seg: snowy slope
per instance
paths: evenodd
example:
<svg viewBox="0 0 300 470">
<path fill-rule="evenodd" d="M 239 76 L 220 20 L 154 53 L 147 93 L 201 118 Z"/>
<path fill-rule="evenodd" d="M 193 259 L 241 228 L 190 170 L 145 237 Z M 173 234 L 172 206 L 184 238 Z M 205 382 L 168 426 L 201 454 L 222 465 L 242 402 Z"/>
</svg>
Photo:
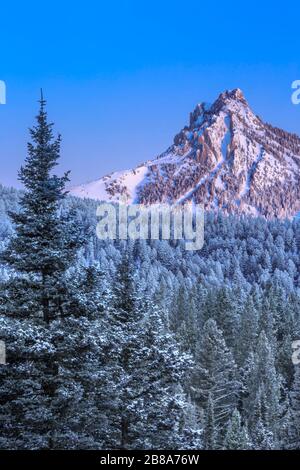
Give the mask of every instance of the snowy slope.
<svg viewBox="0 0 300 470">
<path fill-rule="evenodd" d="M 78 186 L 70 191 L 72 195 L 85 198 L 115 201 L 119 200 L 121 195 L 125 195 L 129 203 L 133 203 L 136 199 L 136 190 L 145 178 L 148 170 L 147 166 L 142 166 L 137 169 L 115 172 L 100 179 L 89 183 Z"/>
<path fill-rule="evenodd" d="M 299 172 L 300 168 L 300 139 L 296 136 L 266 124 L 252 112 L 240 89 L 223 92 L 212 105 L 199 104 L 190 115 L 190 122 L 175 136 L 173 145 L 157 158 L 147 162 L 135 169 L 112 173 L 96 181 L 73 188 L 71 194 L 81 197 L 115 201 L 124 196 L 131 202 L 138 202 L 149 204 L 160 202 L 173 203 L 182 203 L 193 199 L 197 203 L 203 203 L 206 209 L 221 210 L 228 212 L 246 213 L 271 217 L 276 216 L 280 217 L 291 216 L 300 210 Z"/>
</svg>

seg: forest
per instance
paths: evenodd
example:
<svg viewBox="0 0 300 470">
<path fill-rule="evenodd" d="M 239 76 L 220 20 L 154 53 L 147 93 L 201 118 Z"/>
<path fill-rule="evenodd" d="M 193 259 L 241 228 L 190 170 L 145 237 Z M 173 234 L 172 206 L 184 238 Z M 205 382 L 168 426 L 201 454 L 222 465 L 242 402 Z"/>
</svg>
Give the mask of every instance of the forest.
<svg viewBox="0 0 300 470">
<path fill-rule="evenodd" d="M 300 448 L 300 365 L 292 364 L 293 342 L 300 339 L 300 220 L 271 219 L 206 212 L 203 249 L 196 251 L 185 250 L 185 241 L 163 240 L 109 241 L 98 240 L 96 233 L 98 202 L 70 197 L 65 190 L 70 175 L 56 176 L 52 173 L 60 157 L 60 138 L 55 140 L 43 100 L 36 124 L 32 129 L 27 158 L 19 174 L 24 190 L 0 187 L 0 340 L 5 341 L 7 364 L 0 366 L 0 449 L 216 449 L 233 450 L 244 449 L 267 450 Z"/>
</svg>

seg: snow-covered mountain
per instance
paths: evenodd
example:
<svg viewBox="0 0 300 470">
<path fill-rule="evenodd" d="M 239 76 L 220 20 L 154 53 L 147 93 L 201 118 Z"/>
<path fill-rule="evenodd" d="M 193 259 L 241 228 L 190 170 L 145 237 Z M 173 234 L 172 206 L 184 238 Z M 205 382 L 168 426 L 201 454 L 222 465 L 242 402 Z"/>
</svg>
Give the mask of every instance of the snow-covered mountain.
<svg viewBox="0 0 300 470">
<path fill-rule="evenodd" d="M 198 104 L 190 116 L 190 122 L 175 136 L 173 145 L 158 157 L 131 170 L 116 172 L 89 183 L 71 189 L 70 193 L 76 196 L 102 200 L 116 201 L 125 195 L 129 202 L 136 202 L 148 204 L 160 202 L 169 203 L 180 203 L 192 200 L 197 203 L 203 203 L 206 209 L 220 209 L 227 213 L 231 212 L 244 213 L 269 217 L 290 217 L 296 214 L 300 209 L 300 138 L 263 122 L 250 108 L 240 89 L 223 92 L 212 105 Z"/>
</svg>

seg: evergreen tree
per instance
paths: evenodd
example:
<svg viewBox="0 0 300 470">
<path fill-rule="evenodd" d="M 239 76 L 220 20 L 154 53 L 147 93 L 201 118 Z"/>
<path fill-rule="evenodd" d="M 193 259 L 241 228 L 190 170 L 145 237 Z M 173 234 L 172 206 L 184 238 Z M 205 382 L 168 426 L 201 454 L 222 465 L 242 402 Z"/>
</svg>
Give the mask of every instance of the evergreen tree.
<svg viewBox="0 0 300 470">
<path fill-rule="evenodd" d="M 238 311 L 238 306 L 236 300 L 232 298 L 233 293 L 226 288 L 220 288 L 217 293 L 214 293 L 213 301 L 209 308 L 209 318 L 214 318 L 218 326 L 222 331 L 226 340 L 227 346 L 231 348 L 234 346 L 236 339 L 237 332 L 239 331 L 240 319 Z"/>
<path fill-rule="evenodd" d="M 205 450 L 212 450 L 216 449 L 217 441 L 217 428 L 215 420 L 214 409 L 214 403 L 211 394 L 209 394 L 207 405 L 205 413 L 205 422 L 204 429 L 203 444 Z"/>
<path fill-rule="evenodd" d="M 200 448 L 200 431 L 189 426 L 185 410 L 191 406 L 183 390 L 184 380 L 191 366 L 191 358 L 179 350 L 173 335 L 166 330 L 161 311 L 148 299 L 142 301 L 137 290 L 138 284 L 134 275 L 131 258 L 125 255 L 119 267 L 115 282 L 114 297 L 114 305 L 108 315 L 106 335 L 110 340 L 106 364 L 107 376 L 111 376 L 111 383 L 107 383 L 107 397 L 111 397 L 102 410 L 106 413 L 109 429 L 107 447 L 126 449 L 184 448 Z"/>
<path fill-rule="evenodd" d="M 274 436 L 272 432 L 264 425 L 263 421 L 260 417 L 254 426 L 253 425 L 252 435 L 253 445 L 255 450 L 273 450 L 274 448 Z"/>
<path fill-rule="evenodd" d="M 75 224 L 72 224 L 68 217 L 60 217 L 59 212 L 59 205 L 66 195 L 65 186 L 69 180 L 67 172 L 61 177 L 54 175 L 52 171 L 58 163 L 61 138 L 54 139 L 52 130 L 53 124 L 48 123 L 45 108 L 46 103 L 42 96 L 40 102 L 40 109 L 37 119 L 37 125 L 30 130 L 32 141 L 28 145 L 28 155 L 25 162 L 19 173 L 19 178 L 26 190 L 20 199 L 21 210 L 17 212 L 11 212 L 10 216 L 15 224 L 16 236 L 11 239 L 9 245 L 2 255 L 2 260 L 20 275 L 6 286 L 2 298 L 3 305 L 1 310 L 14 316 L 29 317 L 34 313 L 48 323 L 59 314 L 64 315 L 64 299 L 61 293 L 64 274 L 73 262 L 78 248 L 82 241 Z"/>
<path fill-rule="evenodd" d="M 101 340 L 99 320 L 90 317 L 89 309 L 80 310 L 80 304 L 72 292 L 74 285 L 68 277 L 67 272 L 74 260 L 77 247 L 82 243 L 73 223 L 59 214 L 59 206 L 66 193 L 64 188 L 68 178 L 67 174 L 60 178 L 52 174 L 52 170 L 58 162 L 60 139 L 53 140 L 52 125 L 48 124 L 44 101 L 42 97 L 37 124 L 31 131 L 33 142 L 28 145 L 28 155 L 25 166 L 20 170 L 20 178 L 25 186 L 25 192 L 20 199 L 20 211 L 11 214 L 17 231 L 1 258 L 12 268 L 10 280 L 0 286 L 1 306 L 0 327 L 7 351 L 7 365 L 0 370 L 1 381 L 0 392 L 0 416 L 1 420 L 0 447 L 11 449 L 99 448 L 101 444 L 98 434 L 100 419 L 96 403 L 95 389 L 101 381 L 100 356 Z"/>
<path fill-rule="evenodd" d="M 273 433 L 275 440 L 281 414 L 280 395 L 281 380 L 277 373 L 275 366 L 274 355 L 264 331 L 262 331 L 259 338 L 254 358 L 252 373 L 248 375 L 249 380 L 248 385 L 249 394 L 245 402 L 245 406 L 248 422 L 252 424 L 252 428 L 260 420 L 266 429 Z"/>
<path fill-rule="evenodd" d="M 232 417 L 229 423 L 228 429 L 225 438 L 223 448 L 226 450 L 247 450 L 251 448 L 251 445 L 246 427 L 241 424 L 241 418 L 240 414 L 238 410 L 234 410 Z"/>
<path fill-rule="evenodd" d="M 289 432 L 288 439 L 286 443 L 286 447 L 293 449 L 300 449 L 300 367 L 295 365 L 295 370 L 293 386 L 290 394 L 291 398 L 290 418 L 289 427 Z"/>
<path fill-rule="evenodd" d="M 235 342 L 235 346 L 236 356 L 238 360 L 239 365 L 243 365 L 256 344 L 258 332 L 258 313 L 254 305 L 253 299 L 251 295 L 249 295 L 246 300 L 245 306 L 244 306 L 241 318 L 241 327 L 240 334 L 236 336 Z"/>
<path fill-rule="evenodd" d="M 216 426 L 218 426 L 222 435 L 228 421 L 236 406 L 238 398 L 240 386 L 238 379 L 237 368 L 232 355 L 225 342 L 221 331 L 214 320 L 210 319 L 205 324 L 203 328 L 200 344 L 196 353 L 196 367 L 192 383 L 195 399 L 199 407 L 205 410 L 207 409 L 209 396 L 214 404 L 214 418 Z"/>
</svg>

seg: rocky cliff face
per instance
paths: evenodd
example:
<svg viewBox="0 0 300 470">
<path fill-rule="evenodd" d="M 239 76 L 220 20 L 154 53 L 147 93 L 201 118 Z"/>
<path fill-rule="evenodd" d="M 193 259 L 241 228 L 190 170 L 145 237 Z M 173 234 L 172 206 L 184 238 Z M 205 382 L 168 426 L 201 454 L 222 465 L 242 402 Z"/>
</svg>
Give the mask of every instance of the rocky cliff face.
<svg viewBox="0 0 300 470">
<path fill-rule="evenodd" d="M 193 200 L 196 203 L 202 203 L 206 209 L 257 215 L 268 217 L 293 217 L 300 209 L 300 138 L 263 122 L 260 118 L 253 113 L 240 89 L 223 92 L 212 105 L 199 104 L 190 115 L 190 122 L 175 136 L 173 145 L 157 158 L 131 170 L 111 174 L 96 181 L 72 189 L 71 193 L 76 196 L 108 200 L 117 200 L 124 194 L 132 202 L 150 204 L 160 202 L 174 204 Z"/>
</svg>

